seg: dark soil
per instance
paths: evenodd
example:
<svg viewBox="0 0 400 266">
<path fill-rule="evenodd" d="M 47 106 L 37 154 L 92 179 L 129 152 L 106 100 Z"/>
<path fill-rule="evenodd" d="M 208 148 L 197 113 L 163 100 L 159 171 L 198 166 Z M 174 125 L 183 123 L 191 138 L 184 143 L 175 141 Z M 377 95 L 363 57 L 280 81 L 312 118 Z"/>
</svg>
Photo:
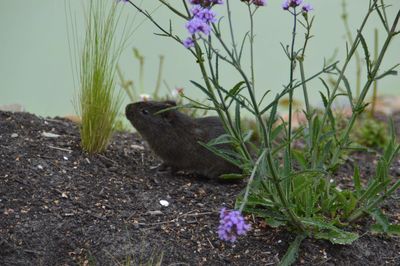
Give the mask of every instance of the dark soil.
<svg viewBox="0 0 400 266">
<path fill-rule="evenodd" d="M 220 241 L 216 233 L 219 218 L 218 211 L 222 206 L 233 207 L 235 196 L 245 187 L 245 183 L 223 183 L 182 174 L 159 173 L 152 167 L 161 163 L 143 144 L 140 138 L 131 133 L 115 134 L 107 151 L 101 155 L 90 156 L 80 149 L 78 127 L 72 123 L 61 119 L 43 119 L 27 113 L 14 113 L 0 112 L 0 265 L 117 265 L 129 260 L 135 265 L 163 256 L 161 265 L 276 265 L 295 236 L 289 232 L 268 227 L 263 221 L 247 217 L 252 223 L 253 230 L 234 245 Z M 366 230 L 372 221 L 364 220 L 357 229 L 362 237 L 350 246 L 333 245 L 326 241 L 308 240 L 303 242 L 297 265 L 400 265 L 400 238 L 370 234 Z M 375 167 L 375 154 L 357 154 L 352 157 L 360 166 L 364 177 L 371 175 Z M 400 222 L 399 191 L 382 206 L 392 222 Z M 353 171 L 350 162 L 339 171 L 338 178 L 348 179 Z M 396 159 L 391 174 L 398 179 L 400 172 L 400 162 Z M 56 138 L 42 136 L 43 131 L 61 135 Z M 168 200 L 169 206 L 163 207 L 159 200 Z M 400 114 L 394 117 L 400 126 Z"/>
</svg>

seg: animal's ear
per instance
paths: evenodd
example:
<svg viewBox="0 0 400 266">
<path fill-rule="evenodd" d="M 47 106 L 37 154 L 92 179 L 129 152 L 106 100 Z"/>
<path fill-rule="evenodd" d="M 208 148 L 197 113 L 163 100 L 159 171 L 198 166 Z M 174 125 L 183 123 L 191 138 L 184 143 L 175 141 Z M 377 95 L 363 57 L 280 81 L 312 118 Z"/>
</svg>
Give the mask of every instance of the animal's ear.
<svg viewBox="0 0 400 266">
<path fill-rule="evenodd" d="M 177 105 L 175 101 L 171 100 L 168 100 L 164 101 L 164 103 L 171 106 L 172 108 L 172 106 L 176 106 Z"/>
<path fill-rule="evenodd" d="M 175 112 L 170 110 L 171 111 L 166 111 L 161 113 L 161 115 L 167 122 L 171 123 L 175 120 L 176 116 L 176 113 Z"/>
</svg>

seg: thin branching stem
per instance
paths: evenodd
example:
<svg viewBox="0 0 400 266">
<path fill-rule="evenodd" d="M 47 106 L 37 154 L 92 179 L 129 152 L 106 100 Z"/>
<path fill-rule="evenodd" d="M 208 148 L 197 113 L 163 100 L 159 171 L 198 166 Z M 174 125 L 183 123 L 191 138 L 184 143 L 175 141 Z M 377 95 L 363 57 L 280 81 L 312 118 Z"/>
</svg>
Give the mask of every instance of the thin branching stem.
<svg viewBox="0 0 400 266">
<path fill-rule="evenodd" d="M 342 16 L 341 16 L 344 26 L 345 26 L 346 36 L 351 46 L 354 44 L 353 37 L 351 33 L 348 17 L 346 0 L 342 0 Z M 358 98 L 360 94 L 361 84 L 361 58 L 357 50 L 355 50 L 354 53 L 355 60 L 356 66 L 356 97 Z"/>
<path fill-rule="evenodd" d="M 344 145 L 347 145 L 350 133 L 359 114 L 363 111 L 364 107 L 364 100 L 371 86 L 374 81 L 385 54 L 392 39 L 395 35 L 397 23 L 399 22 L 400 16 L 400 9 L 396 16 L 391 28 L 379 53 L 379 55 L 369 75 L 368 79 L 363 88 L 355 106 L 355 108 L 349 121 L 339 142 L 338 147 L 334 150 L 331 166 L 335 165 L 340 156 L 341 150 Z"/>
<path fill-rule="evenodd" d="M 231 39 L 233 50 L 234 57 L 238 60 L 239 59 L 237 51 L 237 47 L 235 38 L 234 33 L 233 25 L 232 20 L 232 16 L 229 2 L 231 1 L 227 0 L 226 2 L 228 18 L 229 27 Z"/>
<path fill-rule="evenodd" d="M 373 5 L 377 0 L 373 0 L 373 4 L 370 3 L 368 11 L 363 20 L 357 34 L 355 39 L 348 53 L 345 61 L 344 64 L 339 72 L 339 76 L 336 81 L 335 85 L 331 93 L 327 103 L 326 110 L 330 110 L 334 101 L 337 96 L 337 94 L 336 93 L 340 85 L 340 84 L 343 80 L 348 66 L 360 42 L 362 32 L 370 16 L 374 10 L 374 6 Z M 321 129 L 325 126 L 328 116 L 329 112 L 325 112 L 322 118 L 321 125 Z M 318 131 L 316 135 L 315 139 L 319 139 L 319 136 L 321 132 Z M 313 153 L 319 152 L 318 151 L 318 150 L 314 148 Z M 333 158 L 331 162 L 333 162 L 337 160 L 337 158 Z M 339 153 L 337 152 L 336 156 L 339 156 Z M 313 154 L 313 157 L 315 157 L 315 154 Z"/>
<path fill-rule="evenodd" d="M 254 16 L 255 10 L 253 13 L 251 9 L 250 3 L 248 3 L 248 10 L 250 22 L 250 33 L 249 37 L 250 51 L 250 60 L 251 76 L 251 80 L 253 88 L 254 90 L 255 86 L 255 82 L 254 65 Z"/>
<path fill-rule="evenodd" d="M 289 77 L 290 75 L 289 86 L 290 90 L 289 91 L 289 110 L 287 140 L 287 145 L 286 152 L 288 159 L 289 160 L 286 160 L 287 165 L 286 168 L 290 172 L 292 168 L 291 164 L 291 155 L 292 133 L 292 129 L 293 97 L 293 90 L 292 90 L 294 79 L 294 72 L 296 60 L 296 56 L 294 51 L 295 45 L 297 25 L 297 17 L 296 8 L 294 8 L 293 17 L 292 39 L 291 43 L 290 58 L 290 66 Z"/>
<path fill-rule="evenodd" d="M 170 4 L 163 0 L 159 0 L 159 2 L 160 2 L 164 5 L 174 13 L 180 17 L 186 20 L 187 20 L 191 17 L 185 15 L 181 12 L 170 5 Z"/>
</svg>

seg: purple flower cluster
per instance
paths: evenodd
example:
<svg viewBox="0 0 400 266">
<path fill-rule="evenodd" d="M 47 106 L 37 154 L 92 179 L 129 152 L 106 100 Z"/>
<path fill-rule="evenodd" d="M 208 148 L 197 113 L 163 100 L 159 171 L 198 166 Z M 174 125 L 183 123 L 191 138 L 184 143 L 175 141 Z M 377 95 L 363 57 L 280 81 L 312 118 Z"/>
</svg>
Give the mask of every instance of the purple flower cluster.
<svg viewBox="0 0 400 266">
<path fill-rule="evenodd" d="M 246 2 L 246 3 L 255 5 L 256 6 L 265 6 L 267 4 L 267 0 L 241 0 L 242 2 Z"/>
<path fill-rule="evenodd" d="M 222 4 L 224 3 L 223 0 L 189 0 L 189 2 L 193 5 L 201 5 L 203 7 L 209 7 L 209 6 Z"/>
<path fill-rule="evenodd" d="M 220 212 L 220 224 L 218 228 L 218 235 L 221 240 L 228 241 L 232 243 L 236 241 L 238 235 L 245 235 L 251 228 L 250 224 L 246 224 L 244 219 L 240 211 L 230 211 L 223 207 Z"/>
<path fill-rule="evenodd" d="M 210 24 L 217 22 L 216 13 L 210 8 L 214 5 L 223 4 L 223 0 L 188 0 L 193 5 L 190 10 L 192 16 L 190 20 L 185 25 L 188 32 L 191 36 L 183 41 L 183 45 L 187 48 L 194 47 L 194 41 L 193 36 L 197 34 L 203 34 L 207 37 L 211 32 L 211 28 Z"/>
<path fill-rule="evenodd" d="M 282 8 L 285 10 L 289 10 L 289 8 L 295 8 L 299 6 L 303 3 L 303 0 L 285 0 L 282 4 Z M 302 7 L 302 11 L 303 13 L 307 13 L 312 10 L 313 10 L 313 7 L 309 4 L 304 4 Z"/>
<path fill-rule="evenodd" d="M 252 3 L 253 4 L 257 6 L 265 6 L 267 1 L 265 0 L 253 0 Z"/>
</svg>

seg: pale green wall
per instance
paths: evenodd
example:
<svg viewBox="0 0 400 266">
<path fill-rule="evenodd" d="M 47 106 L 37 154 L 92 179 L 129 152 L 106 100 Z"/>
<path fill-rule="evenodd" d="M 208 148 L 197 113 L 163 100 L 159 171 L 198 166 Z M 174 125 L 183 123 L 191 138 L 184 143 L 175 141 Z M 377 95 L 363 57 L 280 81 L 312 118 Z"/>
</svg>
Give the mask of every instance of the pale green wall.
<svg viewBox="0 0 400 266">
<path fill-rule="evenodd" d="M 13 1 L 0 0 L 0 104 L 20 103 L 26 107 L 28 111 L 43 115 L 62 115 L 74 112 L 71 101 L 73 97 L 75 88 L 69 55 L 67 32 L 67 24 L 65 16 L 65 0 L 35 0 Z M 159 53 L 165 55 L 166 59 L 164 78 L 170 86 L 185 87 L 188 94 L 195 97 L 201 97 L 198 91 L 190 85 L 189 79 L 199 80 L 197 67 L 188 52 L 173 41 L 153 35 L 157 30 L 147 21 L 135 33 L 126 52 L 119 62 L 128 78 L 136 77 L 137 65 L 132 56 L 131 47 L 137 47 L 146 57 L 146 86 L 150 87 L 154 86 Z M 280 42 L 288 43 L 291 34 L 290 15 L 280 9 L 281 0 L 269 0 L 267 7 L 259 9 L 256 19 L 256 46 L 257 56 L 256 60 L 257 74 L 256 83 L 260 94 L 267 88 L 278 92 L 287 81 L 288 63 L 280 47 Z M 315 8 L 316 17 L 314 31 L 315 38 L 311 41 L 306 63 L 307 73 L 311 74 L 320 69 L 324 58 L 330 57 L 336 48 L 340 48 L 339 60 L 343 54 L 345 45 L 343 41 L 344 31 L 340 18 L 341 0 L 309 0 Z M 348 0 L 351 24 L 354 31 L 359 24 L 368 2 L 367 0 Z M 239 36 L 245 32 L 248 19 L 245 6 L 239 1 L 231 1 L 234 6 L 235 24 Z M 399 94 L 400 76 L 389 78 L 379 84 L 383 94 Z M 384 68 L 400 62 L 400 40 L 392 42 Z M 76 0 L 67 1 L 77 19 L 79 31 L 83 32 L 82 17 L 82 1 Z M 232 84 L 238 81 L 236 73 L 228 68 L 222 75 L 224 84 Z M 159 8 L 154 16 L 165 24 L 171 15 L 165 8 Z M 173 20 L 176 31 L 183 39 L 187 35 L 180 19 Z M 388 11 L 391 18 L 400 7 L 400 0 L 387 0 L 386 3 L 393 5 Z M 313 83 L 309 89 L 314 91 L 314 101 L 317 105 L 317 91 L 322 89 L 319 83 Z M 123 13 L 132 18 L 137 12 L 127 5 Z M 146 0 L 145 7 L 153 8 L 158 5 L 156 0 Z M 380 25 L 378 20 L 375 16 L 368 30 L 372 32 L 374 25 Z M 137 25 L 143 19 L 139 15 L 133 25 Z M 215 10 L 220 14 L 226 10 L 221 7 Z M 351 70 L 348 75 L 350 80 L 355 80 Z M 372 42 L 372 35 L 367 33 L 366 38 Z M 299 40 L 303 35 L 299 34 Z"/>
</svg>

